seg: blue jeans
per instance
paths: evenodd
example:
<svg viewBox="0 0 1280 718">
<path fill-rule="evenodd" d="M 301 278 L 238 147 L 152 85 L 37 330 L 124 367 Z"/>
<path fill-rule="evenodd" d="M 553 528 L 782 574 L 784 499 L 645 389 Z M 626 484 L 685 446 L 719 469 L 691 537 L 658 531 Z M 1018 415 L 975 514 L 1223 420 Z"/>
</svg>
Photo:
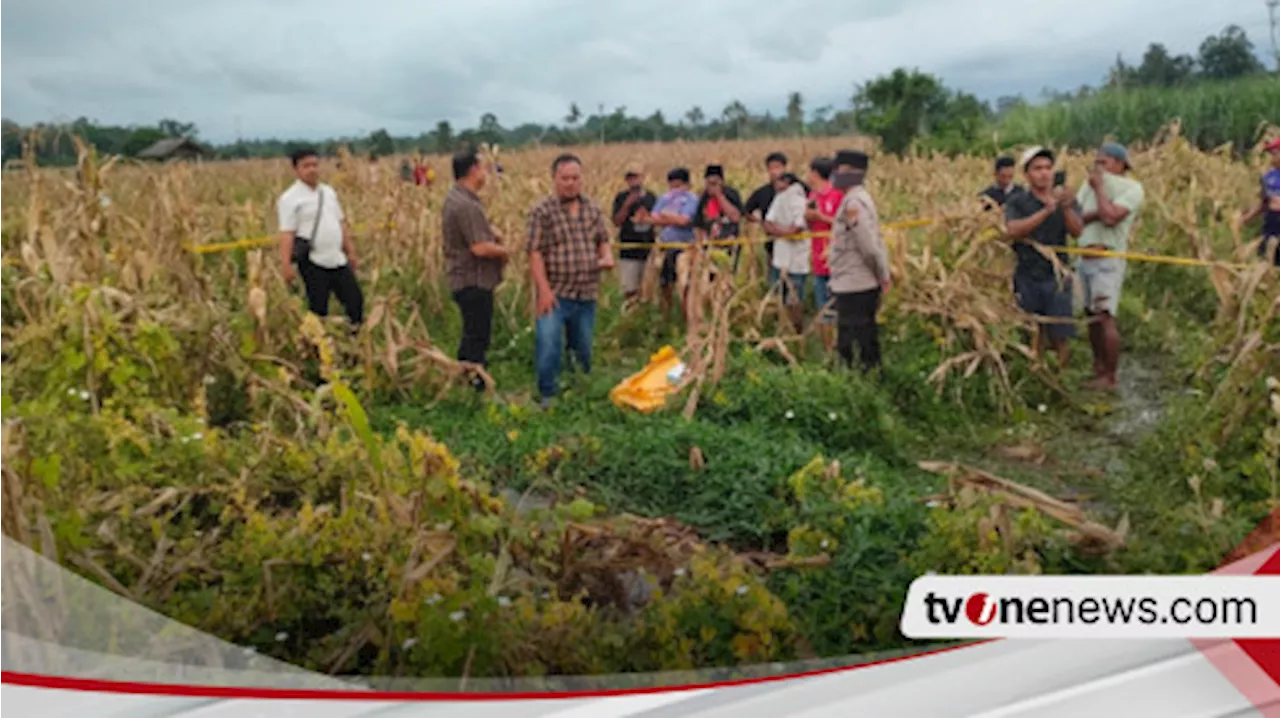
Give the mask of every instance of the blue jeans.
<svg viewBox="0 0 1280 718">
<path fill-rule="evenodd" d="M 537 318 L 535 324 L 535 341 L 536 347 L 535 366 L 539 393 L 544 398 L 550 398 L 557 393 L 563 348 L 567 345 L 584 373 L 589 373 L 595 320 L 596 301 L 592 300 L 577 300 L 558 297 L 556 307 L 546 315 Z"/>
<path fill-rule="evenodd" d="M 829 276 L 822 276 L 814 275 L 814 297 L 817 310 L 822 313 L 821 318 L 821 323 L 830 324 L 835 322 L 835 307 L 824 308 L 833 295 L 829 290 Z"/>
</svg>

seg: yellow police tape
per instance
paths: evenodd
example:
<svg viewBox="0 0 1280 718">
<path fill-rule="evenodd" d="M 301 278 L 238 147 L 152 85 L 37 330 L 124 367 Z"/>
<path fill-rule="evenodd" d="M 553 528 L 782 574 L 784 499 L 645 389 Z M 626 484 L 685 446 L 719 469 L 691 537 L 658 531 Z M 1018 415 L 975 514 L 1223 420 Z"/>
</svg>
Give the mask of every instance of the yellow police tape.
<svg viewBox="0 0 1280 718">
<path fill-rule="evenodd" d="M 1174 256 L 1112 251 L 1079 247 L 1044 247 L 1049 250 L 1075 256 L 1116 258 L 1134 261 L 1175 265 L 1179 266 L 1218 267 L 1241 269 L 1251 266 L 1247 264 Z M 713 247 L 734 247 L 780 240 L 787 241 L 799 241 L 830 236 L 830 232 L 803 232 L 780 237 L 740 237 L 702 241 L 698 246 Z M 188 250 L 198 254 L 203 254 L 266 246 L 276 243 L 279 237 L 264 236 L 217 243 L 187 245 Z M 882 228 L 888 230 L 898 230 L 922 227 L 953 220 L 945 217 L 923 218 L 883 223 Z M 684 249 L 690 247 L 690 243 L 670 242 L 636 243 L 631 242 L 618 243 L 618 248 Z M 992 228 L 979 237 L 977 241 L 989 241 L 1003 237 L 1002 233 Z M 375 226 L 379 228 L 394 229 L 395 223 L 385 223 Z M 369 226 L 359 225 L 352 229 L 361 232 Z M 7 257 L 6 264 L 17 264 Z"/>
</svg>

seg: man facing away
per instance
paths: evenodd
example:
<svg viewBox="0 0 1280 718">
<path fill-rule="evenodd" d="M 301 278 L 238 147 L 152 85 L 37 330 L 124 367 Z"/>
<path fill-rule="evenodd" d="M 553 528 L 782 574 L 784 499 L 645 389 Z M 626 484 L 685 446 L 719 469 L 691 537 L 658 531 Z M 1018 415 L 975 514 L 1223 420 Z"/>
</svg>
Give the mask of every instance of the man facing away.
<svg viewBox="0 0 1280 718">
<path fill-rule="evenodd" d="M 462 332 L 457 353 L 458 360 L 488 367 L 486 355 L 491 342 L 494 290 L 501 282 L 504 265 L 510 254 L 499 243 L 501 239 L 488 220 L 479 193 L 486 183 L 487 175 L 483 162 L 474 151 L 458 153 L 451 161 L 456 182 L 447 195 L 442 210 L 444 250 L 451 293 L 462 317 Z M 484 382 L 477 377 L 472 382 L 477 391 L 484 390 Z"/>
<path fill-rule="evenodd" d="M 531 210 L 528 234 L 531 273 L 537 294 L 535 332 L 537 382 L 543 408 L 549 408 L 551 399 L 557 392 L 562 356 L 566 341 L 584 372 L 589 374 L 600 271 L 614 267 L 609 233 L 603 210 L 582 193 L 582 162 L 576 155 L 562 154 L 553 161 L 551 169 L 554 183 L 554 194 L 537 203 Z"/>
<path fill-rule="evenodd" d="M 615 226 L 619 228 L 619 239 L 623 246 L 620 265 L 622 287 L 627 300 L 633 300 L 639 293 L 645 270 L 651 251 L 651 246 L 634 246 L 639 245 L 652 245 L 654 241 L 654 227 L 649 222 L 649 216 L 658 199 L 644 188 L 642 174 L 637 167 L 627 171 L 624 177 L 627 187 L 614 197 L 612 220 Z"/>
<path fill-rule="evenodd" d="M 677 167 L 667 173 L 668 191 L 657 200 L 650 215 L 650 222 L 661 229 L 659 240 L 663 245 L 691 245 L 694 239 L 693 219 L 699 203 L 698 196 L 690 190 L 691 175 L 687 168 Z M 682 250 L 666 248 L 660 279 L 664 314 L 669 314 L 673 303 L 674 290 L 677 283 L 677 259 Z"/>
<path fill-rule="evenodd" d="M 837 320 L 837 350 L 847 365 L 853 365 L 853 343 L 858 343 L 861 365 L 865 371 L 879 366 L 881 357 L 876 316 L 882 296 L 891 286 L 887 256 L 881 235 L 876 206 L 864 184 L 870 158 L 863 152 L 846 150 L 837 154 L 833 185 L 845 192 L 835 219 L 829 262 L 831 274 L 830 285 L 836 298 Z"/>
<path fill-rule="evenodd" d="M 1066 247 L 1068 234 L 1077 238 L 1083 230 L 1083 224 L 1073 199 L 1062 186 L 1053 187 L 1055 155 L 1051 150 L 1037 146 L 1026 151 L 1020 160 L 1029 188 L 1010 197 L 1004 207 L 1009 238 L 1015 241 L 1013 248 L 1018 258 L 1013 278 L 1013 286 L 1018 305 L 1027 313 L 1059 320 L 1051 323 L 1040 323 L 1034 339 L 1034 351 L 1038 357 L 1042 354 L 1045 336 L 1056 353 L 1060 367 L 1067 366 L 1069 358 L 1069 339 L 1074 336 L 1072 285 L 1069 277 L 1059 278 L 1052 262 L 1024 239 L 1046 247 Z M 1064 268 L 1068 261 L 1066 254 L 1058 253 L 1056 258 Z"/>
<path fill-rule="evenodd" d="M 987 205 L 988 209 L 1005 205 L 1011 196 L 1024 189 L 1014 182 L 1015 168 L 1015 163 L 1012 157 L 1002 156 L 995 160 L 994 183 L 980 193 L 980 197 L 990 201 Z"/>
<path fill-rule="evenodd" d="M 778 178 L 787 171 L 788 161 L 786 156 L 780 152 L 772 152 L 765 158 L 765 164 L 768 175 L 768 180 L 750 195 L 743 209 L 748 221 L 762 223 L 767 212 L 775 197 L 776 192 L 774 185 Z M 768 280 L 770 287 L 775 286 L 781 277 L 772 265 L 772 256 L 775 245 L 773 241 L 766 241 L 765 250 L 768 261 Z"/>
<path fill-rule="evenodd" d="M 782 298 L 790 319 L 797 332 L 803 332 L 803 298 L 811 263 L 811 239 L 806 238 L 798 240 L 779 240 L 774 249 L 770 265 L 782 275 Z M 808 198 L 804 187 L 793 173 L 784 173 L 775 183 L 775 197 L 765 217 L 765 228 L 772 236 L 783 237 L 804 232 L 808 226 L 805 217 L 808 206 Z"/>
<path fill-rule="evenodd" d="M 809 205 L 805 215 L 806 222 L 813 235 L 811 242 L 811 254 L 815 305 L 819 315 L 819 329 L 824 345 L 829 352 L 834 345 L 835 308 L 827 306 L 832 297 L 829 286 L 830 272 L 828 261 L 828 250 L 831 240 L 830 233 L 845 193 L 831 185 L 830 178 L 835 168 L 834 161 L 829 158 L 816 158 L 810 163 L 809 182 L 812 188 L 809 195 Z"/>
<path fill-rule="evenodd" d="M 1259 203 L 1241 217 L 1241 223 L 1245 224 L 1263 216 L 1262 236 L 1258 251 L 1259 256 L 1265 258 L 1272 255 L 1275 266 L 1280 267 L 1280 136 L 1269 141 L 1264 147 L 1269 156 L 1270 168 L 1263 175 L 1261 181 L 1261 197 Z"/>
<path fill-rule="evenodd" d="M 319 181 L 319 160 L 317 150 L 306 148 L 292 152 L 291 159 L 297 179 L 280 197 L 277 204 L 279 225 L 281 270 L 286 283 L 292 283 L 301 274 L 310 311 L 320 316 L 327 316 L 331 296 L 336 295 L 356 331 L 363 320 L 363 295 L 354 272 L 357 266 L 350 229 L 335 191 L 332 187 Z"/>
<path fill-rule="evenodd" d="M 1081 208 L 1084 227 L 1078 242 L 1083 248 L 1126 253 L 1130 234 L 1144 199 L 1144 188 L 1138 181 L 1127 176 L 1131 166 L 1127 149 L 1118 143 L 1108 142 L 1099 147 L 1088 181 L 1078 191 L 1077 200 Z M 1086 314 L 1090 315 L 1089 334 L 1094 357 L 1094 378 L 1086 388 L 1111 390 L 1116 387 L 1121 340 L 1116 321 L 1121 290 L 1125 276 L 1127 264 L 1125 258 L 1084 256 L 1080 258 L 1077 272 L 1084 290 Z"/>
</svg>

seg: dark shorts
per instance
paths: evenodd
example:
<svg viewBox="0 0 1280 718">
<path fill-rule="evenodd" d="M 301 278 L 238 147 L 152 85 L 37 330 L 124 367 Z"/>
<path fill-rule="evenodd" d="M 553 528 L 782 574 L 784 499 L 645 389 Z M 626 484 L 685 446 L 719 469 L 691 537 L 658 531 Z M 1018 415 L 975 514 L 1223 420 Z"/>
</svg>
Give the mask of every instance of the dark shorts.
<svg viewBox="0 0 1280 718">
<path fill-rule="evenodd" d="M 677 278 L 677 262 L 682 250 L 670 250 L 665 253 L 660 276 L 660 285 L 664 287 L 675 285 Z"/>
<path fill-rule="evenodd" d="M 1064 279 L 1060 287 L 1057 279 L 1040 280 L 1014 275 L 1014 291 L 1019 307 L 1025 312 L 1041 316 L 1063 319 L 1072 319 L 1074 314 L 1072 285 L 1070 279 Z M 1041 323 L 1041 329 L 1052 342 L 1074 337 L 1077 329 L 1073 323 Z"/>
</svg>

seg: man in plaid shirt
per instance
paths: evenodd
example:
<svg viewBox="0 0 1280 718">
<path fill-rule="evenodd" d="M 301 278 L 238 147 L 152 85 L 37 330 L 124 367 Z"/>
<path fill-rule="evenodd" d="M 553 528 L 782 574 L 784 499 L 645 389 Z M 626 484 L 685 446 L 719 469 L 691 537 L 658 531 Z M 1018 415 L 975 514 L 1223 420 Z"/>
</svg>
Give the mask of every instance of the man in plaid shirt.
<svg viewBox="0 0 1280 718">
<path fill-rule="evenodd" d="M 556 158 L 552 165 L 555 193 L 531 208 L 528 241 L 531 271 L 537 293 L 536 346 L 535 366 L 542 407 L 547 408 L 557 389 L 563 348 L 566 341 L 585 373 L 589 373 L 600 271 L 612 269 L 614 262 L 610 242 L 610 231 L 604 214 L 598 205 L 582 193 L 582 168 L 580 159 L 569 153 Z"/>
</svg>

